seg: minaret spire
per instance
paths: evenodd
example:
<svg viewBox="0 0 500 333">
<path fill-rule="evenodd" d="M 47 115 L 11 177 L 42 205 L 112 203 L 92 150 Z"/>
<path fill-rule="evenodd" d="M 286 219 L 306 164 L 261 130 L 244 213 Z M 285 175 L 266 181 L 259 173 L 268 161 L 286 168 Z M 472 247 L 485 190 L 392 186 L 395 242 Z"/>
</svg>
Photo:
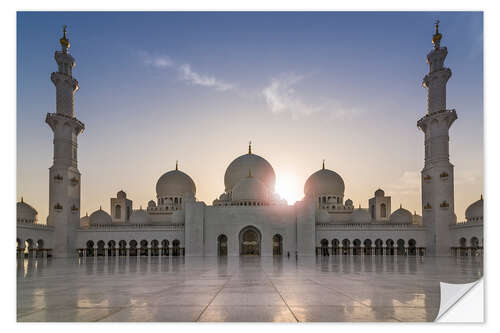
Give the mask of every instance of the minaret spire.
<svg viewBox="0 0 500 333">
<path fill-rule="evenodd" d="M 422 85 L 427 91 L 427 114 L 418 121 L 417 125 L 424 134 L 425 153 L 424 166 L 421 172 L 422 213 L 424 225 L 427 229 L 426 233 L 427 253 L 431 255 L 448 255 L 451 243 L 449 226 L 456 223 L 456 217 L 454 213 L 454 171 L 449 156 L 449 129 L 457 118 L 457 112 L 453 109 L 447 109 L 446 92 L 447 83 L 452 74 L 451 70 L 444 65 L 448 52 L 446 47 L 439 46 L 443 35 L 439 32 L 439 21 L 435 21 L 435 32 L 432 39 L 433 48 L 427 55 L 427 62 L 429 66 L 429 71 L 423 80 Z"/>
<path fill-rule="evenodd" d="M 432 42 L 434 46 L 435 49 L 438 49 L 440 46 L 440 42 L 442 38 L 442 34 L 440 33 L 439 32 L 439 27 L 440 21 L 438 20 L 436 20 L 435 25 L 435 34 L 433 35 Z"/>
<path fill-rule="evenodd" d="M 176 163 L 175 170 L 178 170 L 178 160 L 176 160 Z"/>
<path fill-rule="evenodd" d="M 75 59 L 68 52 L 70 44 L 67 34 L 67 26 L 63 26 L 63 36 L 59 39 L 62 49 L 56 51 L 54 57 L 57 64 L 57 71 L 53 72 L 50 77 L 56 89 L 56 108 L 55 112 L 47 114 L 45 121 L 51 128 L 53 132 L 53 164 L 49 169 L 49 214 L 47 220 L 48 225 L 54 227 L 55 246 L 52 254 L 56 257 L 71 257 L 75 255 L 76 235 L 76 226 L 79 225 L 80 215 L 81 175 L 78 169 L 77 160 L 77 154 L 78 148 L 77 137 L 85 128 L 84 124 L 76 118 L 74 108 L 74 97 L 79 88 L 78 81 L 72 76 L 72 70 L 75 65 Z"/>
<path fill-rule="evenodd" d="M 63 36 L 64 37 L 60 38 L 60 43 L 62 47 L 62 51 L 63 53 L 67 53 L 69 48 L 70 48 L 70 42 L 68 38 L 67 37 L 67 25 L 64 25 L 63 28 Z"/>
<path fill-rule="evenodd" d="M 249 140 L 248 153 L 248 154 L 252 154 L 251 146 L 252 142 L 250 141 Z"/>
<path fill-rule="evenodd" d="M 323 159 L 322 166 L 323 171 L 325 168 L 325 159 Z"/>
</svg>

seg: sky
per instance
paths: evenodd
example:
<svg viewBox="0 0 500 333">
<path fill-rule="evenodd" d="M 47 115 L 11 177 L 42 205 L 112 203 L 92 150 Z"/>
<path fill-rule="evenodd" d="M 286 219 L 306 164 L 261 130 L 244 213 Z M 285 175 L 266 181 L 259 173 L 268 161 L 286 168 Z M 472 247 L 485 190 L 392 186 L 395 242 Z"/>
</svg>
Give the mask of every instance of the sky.
<svg viewBox="0 0 500 333">
<path fill-rule="evenodd" d="M 278 193 L 292 204 L 303 197 L 303 186 L 307 178 L 320 168 L 323 158 L 327 167 L 341 175 L 346 186 L 344 199 L 350 198 L 356 206 L 366 207 L 375 190 L 381 187 L 392 199 L 392 210 L 402 207 L 421 214 L 420 172 L 424 162 L 424 137 L 415 124 L 426 112 L 426 90 L 420 85 L 427 71 L 426 56 L 432 47 L 435 19 L 440 19 L 441 44 L 449 49 L 445 64 L 453 73 L 447 85 L 447 108 L 457 109 L 458 119 L 450 129 L 450 159 L 455 168 L 455 210 L 458 220 L 464 220 L 465 209 L 483 193 L 483 16 L 481 12 L 76 12 L 17 12 L 17 200 L 22 198 L 37 209 L 39 222 L 45 222 L 48 211 L 48 169 L 53 162 L 52 131 L 44 121 L 47 112 L 55 112 L 55 90 L 49 74 L 57 69 L 53 56 L 59 48 L 62 26 L 66 24 L 71 45 L 70 52 L 77 61 L 72 75 L 81 83 L 75 98 L 75 116 L 87 126 L 79 137 L 78 166 L 81 173 L 81 212 L 90 214 L 101 206 L 109 212 L 110 198 L 123 189 L 137 209 L 156 197 L 155 185 L 160 175 L 175 168 L 176 159 L 180 169 L 192 177 L 197 187 L 196 198 L 209 204 L 224 191 L 224 172 L 231 161 L 248 151 L 248 141 L 252 140 L 252 151 L 270 162 L 276 173 Z"/>
</svg>

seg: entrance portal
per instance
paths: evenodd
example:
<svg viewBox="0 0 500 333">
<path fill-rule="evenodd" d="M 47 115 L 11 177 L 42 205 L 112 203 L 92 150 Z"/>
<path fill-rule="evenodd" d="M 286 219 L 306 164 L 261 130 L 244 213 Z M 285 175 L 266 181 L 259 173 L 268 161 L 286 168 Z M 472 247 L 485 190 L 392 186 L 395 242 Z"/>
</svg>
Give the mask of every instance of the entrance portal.
<svg viewBox="0 0 500 333">
<path fill-rule="evenodd" d="M 219 235 L 219 236 L 217 240 L 218 244 L 218 256 L 227 256 L 227 236 L 226 236 L 223 234 Z"/>
<path fill-rule="evenodd" d="M 260 247 L 261 239 L 260 232 L 254 227 L 245 227 L 240 233 L 240 255 L 260 255 Z"/>
</svg>

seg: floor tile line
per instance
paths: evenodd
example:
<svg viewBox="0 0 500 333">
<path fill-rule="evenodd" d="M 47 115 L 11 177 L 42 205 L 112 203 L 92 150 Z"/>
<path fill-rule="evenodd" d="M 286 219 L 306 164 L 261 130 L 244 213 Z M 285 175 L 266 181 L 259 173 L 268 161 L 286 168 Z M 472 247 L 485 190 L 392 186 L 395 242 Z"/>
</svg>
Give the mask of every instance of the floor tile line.
<svg viewBox="0 0 500 333">
<path fill-rule="evenodd" d="M 271 284 L 282 300 L 296 321 L 296 322 L 300 322 L 300 320 L 299 320 L 294 312 L 288 304 L 273 282 L 269 277 L 267 273 L 261 268 L 264 273 L 264 274 Z"/>
<path fill-rule="evenodd" d="M 222 286 L 217 292 L 207 305 L 206 305 L 198 316 L 195 320 L 195 322 L 199 322 L 200 319 L 205 312 L 215 299 L 221 292 L 231 280 L 233 277 L 233 275 L 232 274 L 229 278 Z"/>
</svg>

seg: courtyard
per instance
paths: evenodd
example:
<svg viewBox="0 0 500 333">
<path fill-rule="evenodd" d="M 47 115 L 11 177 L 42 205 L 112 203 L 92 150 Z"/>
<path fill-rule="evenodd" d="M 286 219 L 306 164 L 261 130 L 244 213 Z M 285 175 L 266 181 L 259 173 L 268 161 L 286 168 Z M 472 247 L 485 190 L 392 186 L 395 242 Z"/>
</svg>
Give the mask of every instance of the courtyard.
<svg viewBox="0 0 500 333">
<path fill-rule="evenodd" d="M 440 302 L 440 282 L 455 283 L 470 283 L 483 276 L 483 257 L 351 256 L 309 257 L 276 257 L 242 256 L 240 257 L 91 257 L 72 259 L 33 258 L 17 259 L 17 321 L 22 322 L 125 322 L 326 322 L 342 322 L 433 321 L 438 314 Z"/>
</svg>

